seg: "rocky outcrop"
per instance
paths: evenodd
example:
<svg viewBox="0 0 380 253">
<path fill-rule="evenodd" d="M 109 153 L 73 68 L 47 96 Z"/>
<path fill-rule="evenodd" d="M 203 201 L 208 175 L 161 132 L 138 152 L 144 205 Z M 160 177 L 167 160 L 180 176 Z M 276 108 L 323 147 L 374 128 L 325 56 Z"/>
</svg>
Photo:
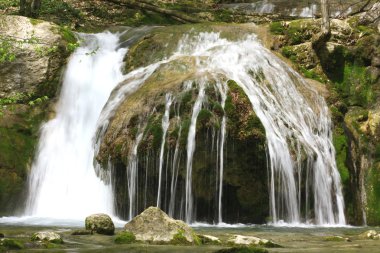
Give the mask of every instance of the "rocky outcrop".
<svg viewBox="0 0 380 253">
<path fill-rule="evenodd" d="M 39 128 L 42 121 L 47 119 L 52 111 L 52 105 L 59 86 L 62 69 L 69 54 L 68 48 L 76 42 L 74 35 L 66 29 L 45 21 L 30 19 L 24 17 L 0 15 L 0 137 L 1 141 L 0 148 L 0 216 L 9 215 L 23 202 L 24 192 L 26 188 L 25 182 L 30 164 L 31 164 L 37 142 Z"/>
<path fill-rule="evenodd" d="M 61 237 L 58 233 L 52 232 L 36 232 L 38 233 L 34 233 L 31 238 L 32 241 L 47 242 L 49 242 L 59 244 L 63 243 L 63 241 Z"/>
<path fill-rule="evenodd" d="M 85 226 L 86 230 L 92 231 L 97 233 L 100 234 L 109 235 L 113 235 L 115 230 L 115 227 L 111 217 L 106 214 L 94 214 L 87 217 L 86 216 L 85 222 Z"/>
<path fill-rule="evenodd" d="M 163 243 L 183 244 L 190 243 L 198 243 L 198 239 L 192 228 L 182 221 L 172 219 L 165 213 L 157 207 L 150 207 L 134 218 L 129 222 L 124 227 L 126 231 L 132 232 L 135 236 L 136 240 L 148 242 Z"/>
</svg>

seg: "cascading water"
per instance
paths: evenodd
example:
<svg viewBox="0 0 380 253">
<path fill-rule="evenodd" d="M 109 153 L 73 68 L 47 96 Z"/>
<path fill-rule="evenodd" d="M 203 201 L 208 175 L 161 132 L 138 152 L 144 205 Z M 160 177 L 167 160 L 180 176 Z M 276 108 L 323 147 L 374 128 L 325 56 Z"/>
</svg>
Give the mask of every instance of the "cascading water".
<svg viewBox="0 0 380 253">
<path fill-rule="evenodd" d="M 102 109 L 108 99 L 111 92 L 118 83 L 124 79 L 121 71 L 122 61 L 127 49 L 118 48 L 119 36 L 111 33 L 102 33 L 94 35 L 80 35 L 83 45 L 72 55 L 63 79 L 63 86 L 58 104 L 56 117 L 48 122 L 43 126 L 38 149 L 29 180 L 29 196 L 25 213 L 33 216 L 83 220 L 87 215 L 98 212 L 113 214 L 113 198 L 111 185 L 107 185 L 98 178 L 95 172 L 93 139 L 97 128 L 97 123 Z"/>
<path fill-rule="evenodd" d="M 104 110 L 100 127 L 101 136 L 107 130 L 108 122 L 123 99 L 138 89 L 157 68 L 181 57 L 192 57 L 196 59 L 198 93 L 197 98 L 194 104 L 187 134 L 184 185 L 178 185 L 179 161 L 181 154 L 177 142 L 173 154 L 168 152 L 164 160 L 166 136 L 162 137 L 158 167 L 158 182 L 154 185 L 159 188 L 157 203 L 172 216 L 180 217 L 190 223 L 196 220 L 194 216 L 193 181 L 193 160 L 195 148 L 197 117 L 205 102 L 205 89 L 211 81 L 218 84 L 222 102 L 224 105 L 226 93 L 226 79 L 234 80 L 244 91 L 248 97 L 252 107 L 265 129 L 269 167 L 270 214 L 274 223 L 285 222 L 296 224 L 314 219 L 315 224 L 345 224 L 344 207 L 339 175 L 335 162 L 335 152 L 332 144 L 331 123 L 327 106 L 324 100 L 310 88 L 300 76 L 260 44 L 256 37 L 251 35 L 240 41 L 231 41 L 221 38 L 218 33 L 201 33 L 197 35 L 185 35 L 179 43 L 177 52 L 167 59 L 131 72 L 127 75 L 127 79 L 114 93 Z M 224 161 L 224 143 L 227 117 L 223 116 L 218 141 L 218 159 L 217 208 L 216 221 L 222 222 Z M 171 176 L 170 189 L 162 192 L 164 167 L 166 176 L 171 167 Z M 164 118 L 162 122 L 164 133 L 171 123 L 170 119 Z M 129 199 L 136 199 L 130 203 L 129 208 L 136 208 L 138 204 L 135 196 L 129 196 Z M 161 202 L 162 198 L 167 199 L 167 193 L 170 193 L 170 201 Z M 156 158 L 154 154 L 144 160 L 149 161 Z M 145 193 L 149 181 L 145 179 Z M 150 173 L 146 167 L 145 178 Z M 191 87 L 190 81 L 183 85 Z M 134 184 L 139 183 L 136 175 Z M 179 136 L 185 133 L 180 129 Z M 147 203 L 145 194 L 144 206 Z M 309 214 L 311 209 L 315 214 Z M 133 195 L 138 192 L 129 192 Z M 179 198 L 178 193 L 183 194 Z"/>
</svg>

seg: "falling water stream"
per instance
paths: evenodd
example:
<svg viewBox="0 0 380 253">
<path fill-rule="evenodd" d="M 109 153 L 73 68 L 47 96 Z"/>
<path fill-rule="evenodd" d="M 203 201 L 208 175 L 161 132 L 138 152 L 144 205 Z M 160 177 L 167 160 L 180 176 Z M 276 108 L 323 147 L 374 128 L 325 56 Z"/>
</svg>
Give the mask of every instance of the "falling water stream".
<svg viewBox="0 0 380 253">
<path fill-rule="evenodd" d="M 187 34 L 180 40 L 177 51 L 171 56 L 163 60 L 135 70 L 123 76 L 121 72 L 122 61 L 127 49 L 118 48 L 119 36 L 108 32 L 95 35 L 81 35 L 85 42 L 72 56 L 66 70 L 56 116 L 43 126 L 38 149 L 29 179 L 30 189 L 26 213 L 33 216 L 83 219 L 86 215 L 97 212 L 114 213 L 112 185 L 104 182 L 96 175 L 99 170 L 93 162 L 100 143 L 117 108 L 129 95 L 138 90 L 159 66 L 184 56 L 196 58 L 198 78 L 197 83 L 198 95 L 192 109 L 191 120 L 187 136 L 185 185 L 183 197 L 177 197 L 179 189 L 178 180 L 180 153 L 178 139 L 173 153 L 165 155 L 166 134 L 170 125 L 170 109 L 175 98 L 170 94 L 166 95 L 165 111 L 162 120 L 163 135 L 159 153 L 157 193 L 157 206 L 167 206 L 168 215 L 174 216 L 179 201 L 181 217 L 188 223 L 195 222 L 193 187 L 193 161 L 196 144 L 196 127 L 198 115 L 206 100 L 205 89 L 212 80 L 220 94 L 223 110 L 227 94 L 227 79 L 234 80 L 246 93 L 256 114 L 265 128 L 269 161 L 270 216 L 275 224 L 283 222 L 298 224 L 313 219 L 316 224 L 345 225 L 344 206 L 339 175 L 335 161 L 335 152 L 332 143 L 330 116 L 325 101 L 295 72 L 263 46 L 253 34 L 239 41 L 230 41 L 221 37 L 218 33 Z M 140 126 L 126 168 L 129 200 L 128 211 L 129 220 L 137 214 L 139 173 L 138 147 L 143 137 L 143 126 Z M 226 128 L 227 117 L 223 116 L 218 136 L 217 167 L 218 174 L 216 196 L 218 209 L 215 220 L 219 223 L 223 223 L 223 186 Z M 169 191 L 163 191 L 163 178 L 168 186 Z M 313 216 L 302 210 L 314 210 Z M 313 206 L 307 201 L 309 197 L 313 199 Z M 162 204 L 163 195 L 169 195 L 165 200 Z M 146 157 L 147 164 L 151 158 Z M 183 134 L 180 128 L 179 135 Z"/>
<path fill-rule="evenodd" d="M 122 60 L 127 49 L 118 49 L 119 36 L 111 33 L 102 33 L 94 35 L 80 35 L 83 42 L 81 47 L 77 49 L 71 57 L 64 75 L 62 90 L 57 106 L 55 117 L 43 125 L 37 153 L 32 168 L 29 180 L 29 196 L 25 214 L 34 216 L 82 220 L 91 213 L 102 212 L 113 214 L 113 198 L 111 185 L 107 185 L 97 177 L 94 167 L 94 153 L 93 140 L 97 127 L 97 122 L 103 107 L 107 101 L 112 90 L 123 78 L 121 71 Z"/>
</svg>

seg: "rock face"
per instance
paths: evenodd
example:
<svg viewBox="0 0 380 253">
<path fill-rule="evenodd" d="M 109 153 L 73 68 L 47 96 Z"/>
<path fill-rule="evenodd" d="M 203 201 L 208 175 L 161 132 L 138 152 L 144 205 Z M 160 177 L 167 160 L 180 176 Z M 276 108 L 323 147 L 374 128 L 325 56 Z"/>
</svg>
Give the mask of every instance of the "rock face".
<svg viewBox="0 0 380 253">
<path fill-rule="evenodd" d="M 113 235 L 114 233 L 115 227 L 113 222 L 111 218 L 106 214 L 94 214 L 92 215 L 87 217 L 85 221 L 85 226 L 87 231 L 88 230 L 93 231 L 99 234 L 109 235 Z"/>
<path fill-rule="evenodd" d="M 380 234 L 379 234 L 374 230 L 369 230 L 359 235 L 359 238 L 366 239 L 372 239 L 379 240 L 380 238 Z"/>
<path fill-rule="evenodd" d="M 54 243 L 63 243 L 63 241 L 60 235 L 54 232 L 36 232 L 38 233 L 34 233 L 31 238 L 32 241 L 42 241 Z"/>
<path fill-rule="evenodd" d="M 172 219 L 165 213 L 160 209 L 156 207 L 150 207 L 134 218 L 128 223 L 125 226 L 125 230 L 131 232 L 136 236 L 136 240 L 142 241 L 159 242 L 164 242 L 168 243 L 174 240 L 179 239 L 185 239 L 189 243 L 195 243 L 198 239 L 191 227 L 182 221 Z"/>
<path fill-rule="evenodd" d="M 64 42 L 60 33 L 61 31 L 59 27 L 51 23 L 40 21 L 33 21 L 25 17 L 13 16 L 0 16 L 0 32 L 3 43 L 9 42 L 8 53 L 8 62 L 0 63 L 0 98 L 8 97 L 17 93 L 30 94 L 36 93 L 43 84 L 54 79 L 57 70 L 61 67 L 65 57 L 61 57 L 64 53 Z"/>
</svg>

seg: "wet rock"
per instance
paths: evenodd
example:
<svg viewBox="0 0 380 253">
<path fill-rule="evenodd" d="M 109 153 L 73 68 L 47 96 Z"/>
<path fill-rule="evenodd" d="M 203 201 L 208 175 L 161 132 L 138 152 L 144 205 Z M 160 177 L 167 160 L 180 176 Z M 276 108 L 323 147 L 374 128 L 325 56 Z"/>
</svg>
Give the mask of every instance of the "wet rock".
<svg viewBox="0 0 380 253">
<path fill-rule="evenodd" d="M 380 239 L 380 234 L 379 234 L 374 230 L 369 230 L 359 235 L 359 238 L 364 239 Z"/>
<path fill-rule="evenodd" d="M 61 237 L 58 233 L 52 232 L 36 232 L 38 233 L 34 233 L 31 238 L 32 241 L 48 242 L 52 243 L 59 244 L 63 243 L 63 241 Z"/>
<path fill-rule="evenodd" d="M 199 239 L 194 233 L 192 228 L 182 221 L 172 219 L 164 212 L 160 209 L 156 207 L 150 207 L 134 218 L 128 223 L 125 226 L 125 230 L 131 232 L 135 235 L 137 240 L 142 241 L 157 242 L 164 243 L 179 244 L 194 243 L 198 243 Z"/>
<path fill-rule="evenodd" d="M 217 244 L 221 243 L 220 239 L 217 237 L 209 235 L 201 235 L 199 234 L 197 235 L 200 240 L 202 244 Z"/>
<path fill-rule="evenodd" d="M 109 235 L 113 235 L 114 233 L 115 227 L 113 222 L 111 218 L 106 214 L 94 214 L 92 215 L 87 217 L 85 221 L 85 226 L 87 231 L 88 230 L 93 231 L 99 234 Z"/>
<path fill-rule="evenodd" d="M 90 230 L 76 230 L 72 232 L 71 235 L 91 235 L 94 233 Z"/>
<path fill-rule="evenodd" d="M 281 246 L 276 244 L 269 240 L 265 239 L 257 238 L 259 237 L 249 236 L 235 235 L 227 241 L 229 242 L 229 243 L 237 245 L 256 246 L 260 245 L 266 247 L 281 247 Z"/>
<path fill-rule="evenodd" d="M 340 236 L 329 236 L 325 238 L 325 241 L 343 241 L 350 242 L 352 241 L 348 238 L 347 238 Z"/>
</svg>

